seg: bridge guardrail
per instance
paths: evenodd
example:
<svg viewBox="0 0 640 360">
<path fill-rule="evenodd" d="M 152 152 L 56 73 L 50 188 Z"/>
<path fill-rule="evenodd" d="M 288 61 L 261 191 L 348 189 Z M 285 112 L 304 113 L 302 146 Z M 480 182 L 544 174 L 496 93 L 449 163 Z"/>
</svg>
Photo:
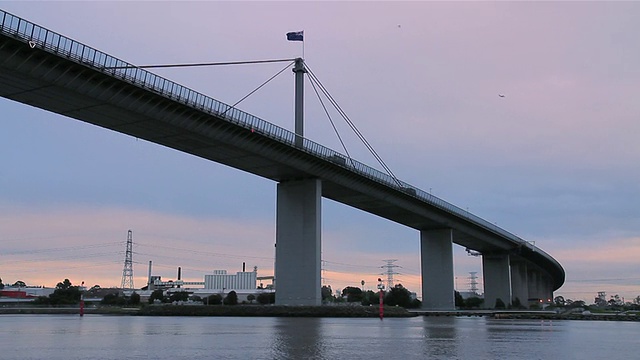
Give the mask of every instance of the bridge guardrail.
<svg viewBox="0 0 640 360">
<path fill-rule="evenodd" d="M 191 107 L 209 113 L 246 128 L 258 130 L 261 134 L 295 147 L 295 133 L 188 88 L 83 44 L 9 13 L 0 10 L 1 25 L 0 32 L 23 41 L 31 47 L 37 47 L 102 72 Z M 440 209 L 455 215 L 521 245 L 546 254 L 531 244 L 517 236 L 483 219 L 418 188 L 324 146 L 305 138 L 301 150 L 318 157 L 328 160 L 389 187 L 397 189 Z M 336 163 L 336 158 L 343 158 L 344 162 Z"/>
</svg>

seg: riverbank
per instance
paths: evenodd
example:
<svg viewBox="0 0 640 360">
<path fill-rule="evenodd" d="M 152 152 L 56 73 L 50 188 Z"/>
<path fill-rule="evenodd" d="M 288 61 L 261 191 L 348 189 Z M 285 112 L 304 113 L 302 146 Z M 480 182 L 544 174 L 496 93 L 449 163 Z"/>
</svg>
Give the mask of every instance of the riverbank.
<svg viewBox="0 0 640 360">
<path fill-rule="evenodd" d="M 355 318 L 379 318 L 378 307 L 356 306 L 278 306 L 246 305 L 224 306 L 184 305 L 145 305 L 131 308 L 91 306 L 84 309 L 84 314 L 93 314 L 123 316 L 216 316 L 239 317 L 332 317 Z M 443 311 L 406 310 L 400 307 L 384 307 L 384 317 L 393 318 L 402 318 L 423 316 L 434 317 L 483 317 L 506 320 L 512 319 L 557 320 L 618 321 L 640 321 L 640 316 L 635 314 L 615 313 L 595 313 L 591 314 L 573 313 L 557 313 L 549 311 L 517 311 L 475 310 Z M 79 315 L 79 307 L 37 307 L 25 306 L 21 307 L 0 307 L 0 315 L 15 314 L 60 314 Z"/>
<path fill-rule="evenodd" d="M 245 305 L 223 306 L 187 305 L 149 305 L 136 308 L 104 307 L 88 307 L 84 309 L 84 314 L 121 315 L 148 316 L 223 316 L 246 317 L 350 317 L 354 318 L 379 317 L 378 307 L 356 306 L 279 306 Z M 52 307 L 0 307 L 0 315 L 5 314 L 79 314 L 79 308 L 75 307 L 60 308 Z M 384 307 L 384 317 L 414 317 L 418 315 L 399 307 Z"/>
<path fill-rule="evenodd" d="M 539 320 L 580 320 L 603 321 L 640 321 L 640 317 L 634 313 L 558 313 L 554 311 L 547 311 L 537 310 L 533 311 L 523 310 L 467 310 L 445 311 L 432 311 L 416 309 L 417 310 L 408 310 L 420 316 L 433 316 L 437 317 L 442 316 L 465 317 L 487 317 L 497 319 L 516 319 Z"/>
<path fill-rule="evenodd" d="M 561 314 L 549 313 L 528 313 L 524 314 L 518 313 L 510 313 L 496 313 L 492 316 L 497 319 L 526 319 L 549 320 L 576 320 L 599 321 L 640 321 L 640 317 L 634 314 L 614 313 L 593 313 L 589 314 L 573 313 L 567 314 L 559 313 Z"/>
</svg>

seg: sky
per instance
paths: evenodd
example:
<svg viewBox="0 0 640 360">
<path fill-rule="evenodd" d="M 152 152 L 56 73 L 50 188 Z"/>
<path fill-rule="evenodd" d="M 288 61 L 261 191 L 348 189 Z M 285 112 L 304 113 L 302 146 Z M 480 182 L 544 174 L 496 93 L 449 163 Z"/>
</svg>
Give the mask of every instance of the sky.
<svg viewBox="0 0 640 360">
<path fill-rule="evenodd" d="M 308 65 L 398 178 L 471 212 L 531 242 L 559 261 L 566 271 L 566 283 L 554 294 L 591 303 L 599 290 L 631 300 L 640 295 L 640 120 L 640 66 L 638 2 L 124 2 L 0 1 L 1 9 L 136 65 L 278 59 L 303 56 Z M 134 285 L 145 286 L 148 262 L 153 260 L 153 274 L 174 280 L 180 265 L 185 280 L 200 281 L 215 269 L 225 269 L 232 273 L 258 266 L 258 276 L 273 275 L 276 184 L 266 179 L 138 139 L 1 98 L 0 111 L 0 277 L 5 284 L 21 280 L 30 285 L 53 286 L 64 279 L 107 287 L 121 285 L 127 230 L 133 231 Z M 365 281 L 365 289 L 374 289 L 387 260 L 394 260 L 394 280 L 420 295 L 419 232 L 324 198 L 322 232 L 323 283 L 339 289 Z M 235 103 L 283 68 L 284 64 L 274 64 L 152 70 L 158 74 L 228 104 Z M 293 72 L 286 71 L 238 105 L 240 109 L 293 131 Z M 305 136 L 323 145 L 344 152 L 308 82 L 305 103 Z M 482 287 L 481 260 L 454 246 L 455 288 L 467 292 L 470 272 L 477 272 Z M 336 114 L 331 115 L 352 157 L 376 168 L 381 168 Z M 286 42 L 286 32 L 304 30 L 305 42 Z"/>
</svg>

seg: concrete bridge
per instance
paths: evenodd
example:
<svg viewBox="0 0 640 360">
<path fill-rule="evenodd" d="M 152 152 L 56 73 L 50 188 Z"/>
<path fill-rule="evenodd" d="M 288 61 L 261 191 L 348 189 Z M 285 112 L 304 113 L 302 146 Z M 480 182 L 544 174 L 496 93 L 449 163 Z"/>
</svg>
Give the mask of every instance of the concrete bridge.
<svg viewBox="0 0 640 360">
<path fill-rule="evenodd" d="M 239 169 L 277 182 L 276 270 L 277 304 L 300 305 L 321 304 L 321 197 L 325 197 L 416 229 L 421 246 L 421 264 L 423 309 L 454 310 L 453 242 L 481 254 L 484 274 L 485 305 L 492 308 L 498 298 L 508 304 L 517 298 L 524 304 L 531 299 L 552 299 L 554 291 L 564 283 L 565 275 L 562 265 L 542 250 L 503 229 L 424 191 L 301 136 L 302 132 L 291 132 L 204 95 L 13 15 L 0 10 L 0 96 L 159 144 Z"/>
</svg>

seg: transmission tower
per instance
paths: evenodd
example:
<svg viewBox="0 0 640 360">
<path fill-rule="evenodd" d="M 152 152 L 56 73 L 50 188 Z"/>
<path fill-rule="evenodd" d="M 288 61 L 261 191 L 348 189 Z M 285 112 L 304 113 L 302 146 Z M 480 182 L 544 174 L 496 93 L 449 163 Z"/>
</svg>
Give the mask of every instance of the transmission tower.
<svg viewBox="0 0 640 360">
<path fill-rule="evenodd" d="M 397 261 L 399 260 L 395 259 L 391 259 L 387 260 L 382 260 L 388 264 L 381 266 L 381 268 L 386 268 L 386 272 L 385 272 L 380 275 L 386 275 L 387 277 L 387 289 L 391 289 L 393 286 L 394 281 L 393 276 L 399 274 L 399 273 L 394 271 L 394 268 L 398 268 L 400 266 L 392 264 Z"/>
<path fill-rule="evenodd" d="M 132 231 L 129 229 L 127 239 L 126 251 L 123 270 L 122 274 L 121 289 L 134 289 L 133 278 L 132 252 Z"/>
<path fill-rule="evenodd" d="M 470 276 L 469 275 L 470 287 L 470 292 L 475 295 L 479 294 L 478 293 L 477 290 L 478 292 L 477 284 L 478 286 L 477 277 L 477 272 L 469 272 Z"/>
</svg>

